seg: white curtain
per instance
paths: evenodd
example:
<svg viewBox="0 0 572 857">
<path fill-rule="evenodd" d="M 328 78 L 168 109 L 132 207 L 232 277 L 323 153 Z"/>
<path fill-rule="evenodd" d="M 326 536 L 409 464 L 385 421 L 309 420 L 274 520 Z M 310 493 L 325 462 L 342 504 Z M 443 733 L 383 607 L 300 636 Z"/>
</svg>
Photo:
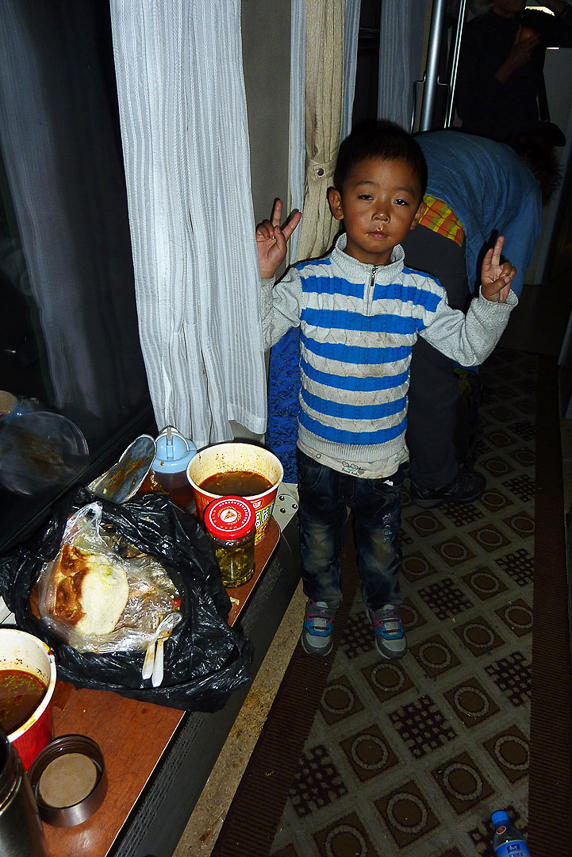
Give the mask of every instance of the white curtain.
<svg viewBox="0 0 572 857">
<path fill-rule="evenodd" d="M 361 0 L 346 0 L 345 25 L 345 53 L 344 88 L 343 121 L 342 128 L 342 140 L 351 132 L 356 80 L 358 47 L 359 39 L 359 30 L 361 6 Z"/>
<path fill-rule="evenodd" d="M 426 0 L 383 0 L 381 7 L 377 118 L 391 120 L 407 130 L 411 131 L 415 106 L 414 89 L 415 83 L 420 77 Z"/>
<path fill-rule="evenodd" d="M 239 0 L 178 0 L 166 3 L 143 0 L 111 0 L 111 12 L 118 92 L 129 205 L 141 342 L 157 424 L 174 424 L 199 447 L 233 437 L 229 423 L 232 419 L 255 433 L 264 432 L 266 416 L 266 387 L 258 298 L 259 281 L 254 238 L 255 227 L 251 196 L 248 135 L 242 61 Z"/>
</svg>

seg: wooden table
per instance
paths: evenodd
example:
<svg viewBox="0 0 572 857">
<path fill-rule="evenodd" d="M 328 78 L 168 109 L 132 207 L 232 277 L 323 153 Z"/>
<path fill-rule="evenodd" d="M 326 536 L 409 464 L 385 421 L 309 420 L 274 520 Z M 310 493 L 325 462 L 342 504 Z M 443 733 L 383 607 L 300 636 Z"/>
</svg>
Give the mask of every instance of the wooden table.
<svg viewBox="0 0 572 857">
<path fill-rule="evenodd" d="M 83 824 L 69 828 L 56 828 L 44 823 L 44 828 L 50 857 L 76 857 L 83 854 L 93 857 L 104 857 L 109 851 L 149 780 L 161 762 L 162 757 L 187 712 L 126 698 L 112 692 L 73 688 L 70 684 L 58 681 L 53 699 L 55 737 L 68 734 L 79 734 L 88 736 L 100 746 L 105 760 L 108 777 L 108 793 L 100 809 Z M 240 603 L 233 603 L 229 625 L 236 621 L 262 574 L 280 539 L 280 530 L 275 520 L 270 519 L 264 538 L 255 548 L 255 575 L 249 583 L 227 592 Z"/>
</svg>

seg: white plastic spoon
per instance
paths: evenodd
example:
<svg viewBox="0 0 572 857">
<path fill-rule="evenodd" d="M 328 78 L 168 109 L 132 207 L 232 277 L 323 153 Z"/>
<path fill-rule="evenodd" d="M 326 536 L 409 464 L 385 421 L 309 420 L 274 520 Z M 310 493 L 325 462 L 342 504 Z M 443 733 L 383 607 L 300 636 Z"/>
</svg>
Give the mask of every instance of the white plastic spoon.
<svg viewBox="0 0 572 857">
<path fill-rule="evenodd" d="M 167 636 L 182 619 L 181 613 L 177 612 L 173 612 L 165 617 L 156 629 L 153 639 L 148 644 L 142 670 L 142 679 L 146 680 L 152 677 L 156 655 L 156 646 L 161 635 Z"/>
<path fill-rule="evenodd" d="M 162 683 L 164 672 L 164 659 L 163 652 L 164 642 L 171 633 L 174 628 L 182 619 L 181 613 L 171 613 L 160 624 L 157 630 L 157 641 L 151 679 L 152 687 L 158 687 Z"/>
</svg>

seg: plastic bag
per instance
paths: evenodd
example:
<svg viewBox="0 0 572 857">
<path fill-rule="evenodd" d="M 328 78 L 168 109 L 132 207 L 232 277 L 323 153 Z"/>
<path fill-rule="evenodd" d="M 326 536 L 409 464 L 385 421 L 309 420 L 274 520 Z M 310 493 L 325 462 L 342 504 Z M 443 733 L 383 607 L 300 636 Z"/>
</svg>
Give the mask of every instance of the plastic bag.
<svg viewBox="0 0 572 857">
<path fill-rule="evenodd" d="M 102 527 L 102 505 L 98 502 L 86 505 L 69 517 L 63 536 L 61 549 L 54 560 L 45 564 L 38 579 L 38 611 L 45 625 L 58 636 L 80 652 L 109 652 L 147 649 L 147 644 L 155 640 L 158 626 L 167 615 L 178 612 L 181 604 L 180 596 L 171 578 L 161 563 L 133 547 L 109 525 Z M 83 615 L 74 597 L 76 574 L 84 577 L 86 568 L 91 570 L 101 594 L 98 604 L 94 604 L 94 617 Z M 106 625 L 107 631 L 95 632 L 99 623 Z M 58 571 L 62 566 L 66 572 L 58 575 Z"/>
<path fill-rule="evenodd" d="M 180 595 L 183 619 L 164 643 L 164 682 L 156 689 L 141 675 L 145 652 L 135 650 L 96 653 L 79 651 L 55 635 L 34 613 L 31 606 L 31 595 L 45 565 L 54 560 L 60 550 L 68 518 L 95 498 L 82 487 L 64 496 L 53 508 L 50 517 L 39 533 L 27 543 L 0 558 L 0 593 L 15 616 L 18 627 L 44 640 L 55 653 L 59 678 L 80 687 L 114 691 L 122 695 L 184 710 L 215 711 L 223 706 L 229 695 L 251 681 L 250 667 L 253 651 L 251 642 L 227 623 L 230 604 L 207 534 L 196 520 L 184 514 L 164 495 L 154 494 L 138 497 L 121 505 L 101 500 L 101 526 L 110 526 L 130 544 L 159 561 L 167 571 Z"/>
</svg>

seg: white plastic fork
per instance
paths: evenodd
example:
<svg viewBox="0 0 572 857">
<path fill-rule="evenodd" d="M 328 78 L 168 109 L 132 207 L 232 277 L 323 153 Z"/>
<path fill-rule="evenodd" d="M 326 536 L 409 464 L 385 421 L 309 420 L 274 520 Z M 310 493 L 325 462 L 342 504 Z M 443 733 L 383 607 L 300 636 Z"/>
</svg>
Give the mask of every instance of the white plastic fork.
<svg viewBox="0 0 572 857">
<path fill-rule="evenodd" d="M 142 676 L 143 680 L 152 679 L 152 683 L 154 687 L 159 686 L 162 681 L 163 673 L 163 646 L 165 640 L 176 626 L 182 620 L 182 616 L 180 612 L 173 612 L 164 618 L 157 628 L 154 637 L 148 644 L 142 670 Z"/>
</svg>

